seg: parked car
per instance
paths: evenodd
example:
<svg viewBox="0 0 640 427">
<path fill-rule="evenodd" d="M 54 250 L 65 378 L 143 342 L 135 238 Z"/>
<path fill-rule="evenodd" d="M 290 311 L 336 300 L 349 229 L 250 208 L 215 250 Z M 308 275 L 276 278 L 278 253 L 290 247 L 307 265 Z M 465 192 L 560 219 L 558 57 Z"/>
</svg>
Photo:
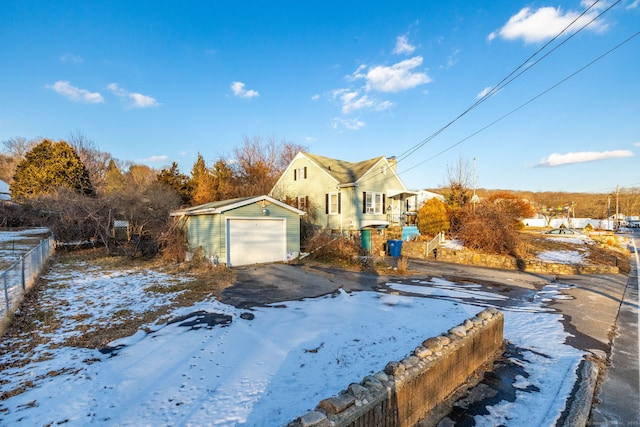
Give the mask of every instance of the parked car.
<svg viewBox="0 0 640 427">
<path fill-rule="evenodd" d="M 572 237 L 585 238 L 588 236 L 587 235 L 580 231 L 574 229 L 566 228 L 556 228 L 548 231 L 547 230 L 545 234 L 555 236 Z"/>
</svg>

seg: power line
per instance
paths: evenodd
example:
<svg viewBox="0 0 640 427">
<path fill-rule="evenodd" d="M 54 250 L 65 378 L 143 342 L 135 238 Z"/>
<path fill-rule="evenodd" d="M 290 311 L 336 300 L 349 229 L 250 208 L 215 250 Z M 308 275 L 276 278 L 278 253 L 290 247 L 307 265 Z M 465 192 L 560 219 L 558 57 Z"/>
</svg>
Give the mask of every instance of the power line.
<svg viewBox="0 0 640 427">
<path fill-rule="evenodd" d="M 570 39 L 596 20 L 622 0 L 618 0 L 598 14 L 586 24 L 574 32 L 571 36 L 519 73 L 515 74 L 528 64 L 533 59 L 563 34 L 599 2 L 600 0 L 595 1 L 551 39 L 531 55 L 517 67 L 495 85 L 491 89 L 465 110 L 438 130 L 426 138 L 403 153 L 396 157 L 396 165 L 406 159 L 460 119 L 496 93 L 498 91 L 502 89 L 519 77 L 565 43 Z M 461 141 L 430 158 L 407 170 L 410 170 L 426 162 L 456 146 L 480 132 L 498 122 L 514 112 L 514 110 Z M 527 104 L 523 104 L 519 109 Z M 367 179 L 366 176 L 363 181 Z"/>
<path fill-rule="evenodd" d="M 600 1 L 596 0 L 577 17 L 551 39 L 531 55 L 499 82 L 488 92 L 456 117 L 432 134 L 397 157 L 396 161 L 399 163 L 406 159 L 460 119 L 496 93 L 505 87 L 541 61 L 589 25 L 599 18 L 605 13 L 620 2 L 622 0 L 618 0 L 604 10 L 583 26 L 577 30 L 569 37 L 550 51 L 533 63 L 528 63 L 556 40 L 563 34 Z M 517 74 L 517 72 L 527 65 L 529 64 L 524 70 Z"/>
<path fill-rule="evenodd" d="M 632 35 L 596 58 L 572 73 L 548 88 L 499 118 L 488 124 L 464 138 L 425 160 L 399 173 L 402 174 L 407 172 L 439 156 L 480 133 L 518 111 L 544 95 L 554 89 L 611 53 L 636 37 L 640 35 L 640 31 Z"/>
</svg>

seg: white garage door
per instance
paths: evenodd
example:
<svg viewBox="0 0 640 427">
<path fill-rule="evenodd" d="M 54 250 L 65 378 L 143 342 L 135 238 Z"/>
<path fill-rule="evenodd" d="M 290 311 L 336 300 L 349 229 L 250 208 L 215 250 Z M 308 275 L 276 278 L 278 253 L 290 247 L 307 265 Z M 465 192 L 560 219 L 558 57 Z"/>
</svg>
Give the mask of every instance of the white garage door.
<svg viewBox="0 0 640 427">
<path fill-rule="evenodd" d="M 286 260 L 286 228 L 284 219 L 266 219 L 228 219 L 227 224 L 227 241 L 228 265 L 234 266 L 282 261 Z"/>
</svg>

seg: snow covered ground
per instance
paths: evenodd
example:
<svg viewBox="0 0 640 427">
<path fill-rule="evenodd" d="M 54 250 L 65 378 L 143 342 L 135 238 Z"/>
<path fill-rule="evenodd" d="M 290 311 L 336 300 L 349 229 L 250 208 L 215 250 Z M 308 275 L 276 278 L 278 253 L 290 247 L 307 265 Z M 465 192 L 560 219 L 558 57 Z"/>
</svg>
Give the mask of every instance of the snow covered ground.
<svg viewBox="0 0 640 427">
<path fill-rule="evenodd" d="M 0 268 L 4 268 L 8 267 L 16 261 L 23 255 L 35 246 L 41 240 L 43 235 L 48 235 L 50 231 L 46 228 L 33 229 L 16 231 L 0 231 Z"/>
<path fill-rule="evenodd" d="M 389 293 L 366 292 L 346 293 L 243 310 L 211 300 L 174 311 L 170 317 L 183 319 L 177 322 L 148 325 L 132 336 L 109 344 L 113 351 L 104 353 L 65 345 L 65 340 L 102 325 L 108 325 L 110 317 L 117 312 L 137 313 L 169 303 L 166 294 L 154 294 L 149 286 L 162 286 L 183 279 L 148 270 L 101 270 L 87 263 L 73 265 L 54 263 L 42 298 L 43 310 L 62 322 L 53 329 L 46 319 L 33 319 L 45 340 L 27 355 L 20 352 L 20 340 L 34 339 L 31 335 L 3 344 L 17 347 L 0 355 L 0 383 L 2 392 L 12 397 L 0 399 L 0 425 L 111 425 L 128 426 L 151 425 L 275 426 L 284 424 L 314 408 L 319 401 L 384 368 L 389 361 L 402 359 L 427 337 L 436 336 L 506 297 L 482 291 L 480 285 L 454 283 L 439 279 L 428 281 L 409 280 L 389 284 Z M 519 348 L 525 359 L 516 361 L 527 374 L 517 378 L 517 399 L 513 402 L 505 401 L 491 407 L 489 415 L 475 417 L 477 425 L 536 426 L 554 425 L 574 384 L 576 368 L 584 353 L 567 345 L 560 315 L 545 307 L 545 301 L 561 296 L 562 283 L 549 284 L 533 301 L 502 310 L 505 315 L 505 337 Z M 205 322 L 215 316 L 219 324 L 211 326 Z M 8 363 L 23 359 L 24 363 L 12 364 Z M 413 296 L 402 295 L 409 290 Z"/>
</svg>

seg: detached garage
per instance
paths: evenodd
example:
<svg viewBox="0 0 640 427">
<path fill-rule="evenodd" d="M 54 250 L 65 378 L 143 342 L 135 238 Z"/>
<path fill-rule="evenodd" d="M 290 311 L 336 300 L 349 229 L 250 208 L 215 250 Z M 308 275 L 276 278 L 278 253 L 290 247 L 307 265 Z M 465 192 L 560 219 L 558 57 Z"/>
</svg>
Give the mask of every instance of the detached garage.
<svg viewBox="0 0 640 427">
<path fill-rule="evenodd" d="M 265 195 L 214 202 L 174 212 L 170 214 L 184 224 L 189 248 L 192 252 L 202 247 L 203 256 L 231 266 L 237 266 L 261 263 L 280 262 L 296 257 L 300 250 L 300 217 L 304 212 Z"/>
</svg>

